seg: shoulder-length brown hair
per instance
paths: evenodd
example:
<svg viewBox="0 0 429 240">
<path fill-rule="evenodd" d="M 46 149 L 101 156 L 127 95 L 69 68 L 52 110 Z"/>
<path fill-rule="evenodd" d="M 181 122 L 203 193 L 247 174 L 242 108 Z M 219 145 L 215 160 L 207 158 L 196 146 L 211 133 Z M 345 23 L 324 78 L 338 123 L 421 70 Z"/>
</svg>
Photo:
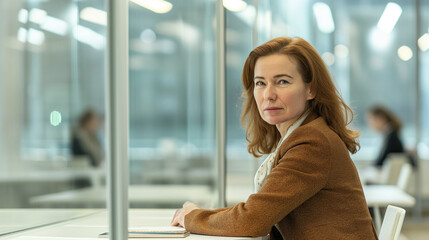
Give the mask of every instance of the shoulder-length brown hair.
<svg viewBox="0 0 429 240">
<path fill-rule="evenodd" d="M 351 153 L 356 153 L 360 147 L 357 139 L 359 136 L 359 132 L 348 129 L 347 126 L 353 119 L 353 112 L 345 103 L 338 92 L 323 61 L 315 49 L 307 42 L 300 38 L 279 37 L 271 40 L 259 46 L 252 50 L 245 62 L 242 73 L 242 82 L 244 89 L 242 96 L 244 100 L 241 120 L 242 124 L 246 130 L 246 139 L 248 142 L 248 152 L 256 157 L 270 153 L 274 150 L 281 137 L 275 125 L 271 125 L 264 121 L 259 113 L 253 93 L 254 87 L 254 70 L 256 62 L 259 57 L 275 54 L 284 54 L 296 60 L 298 64 L 298 69 L 305 83 L 307 83 L 316 98 L 309 100 L 309 108 L 313 112 L 324 118 L 329 126 L 342 140 Z"/>
</svg>

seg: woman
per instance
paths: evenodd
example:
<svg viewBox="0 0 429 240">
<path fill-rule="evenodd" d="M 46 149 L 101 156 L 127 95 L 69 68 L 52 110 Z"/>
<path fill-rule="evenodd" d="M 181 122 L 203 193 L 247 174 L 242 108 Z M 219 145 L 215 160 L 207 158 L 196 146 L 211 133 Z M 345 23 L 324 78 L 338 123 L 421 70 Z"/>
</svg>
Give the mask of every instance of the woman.
<svg viewBox="0 0 429 240">
<path fill-rule="evenodd" d="M 98 115 L 95 111 L 91 109 L 86 109 L 79 118 L 78 126 L 72 129 L 71 150 L 72 156 L 79 157 L 83 156 L 88 158 L 89 162 L 92 167 L 99 167 L 102 161 L 103 157 L 103 149 L 101 144 L 97 136 L 97 132 L 99 129 L 100 124 L 100 120 Z"/>
<path fill-rule="evenodd" d="M 233 207 L 211 210 L 200 209 L 195 204 L 185 203 L 183 209 L 177 210 L 171 225 L 180 225 L 193 233 L 227 236 L 264 236 L 270 233 L 270 239 L 377 239 L 372 223 L 357 172 L 348 153 L 355 153 L 359 146 L 357 142 L 358 133 L 347 129 L 348 117 L 352 115 L 350 108 L 345 104 L 337 92 L 326 67 L 314 48 L 303 39 L 282 37 L 274 39 L 254 49 L 245 62 L 242 77 L 244 89 L 243 95 L 245 99 L 242 120 L 246 129 L 246 138 L 248 142 L 248 151 L 255 156 L 270 154 L 259 169 L 255 177 L 256 193 L 249 196 L 248 200 Z"/>
<path fill-rule="evenodd" d="M 367 118 L 368 123 L 374 130 L 383 134 L 384 138 L 383 146 L 379 155 L 376 161 L 375 160 L 375 165 L 377 168 L 381 168 L 385 160 L 390 153 L 404 153 L 403 145 L 399 137 L 399 132 L 401 128 L 401 123 L 399 119 L 394 115 L 386 108 L 381 106 L 373 106 L 369 111 Z"/>
</svg>

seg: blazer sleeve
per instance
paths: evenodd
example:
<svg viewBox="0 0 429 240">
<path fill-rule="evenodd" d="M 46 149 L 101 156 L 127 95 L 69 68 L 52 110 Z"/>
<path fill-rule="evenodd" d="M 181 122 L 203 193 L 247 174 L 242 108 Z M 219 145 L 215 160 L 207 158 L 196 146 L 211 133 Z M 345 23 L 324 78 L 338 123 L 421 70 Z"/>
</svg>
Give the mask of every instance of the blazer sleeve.
<svg viewBox="0 0 429 240">
<path fill-rule="evenodd" d="M 298 127 L 289 137 L 287 141 L 290 143 L 287 151 L 281 158 L 278 163 L 267 177 L 264 184 L 258 193 L 250 195 L 247 201 L 240 203 L 233 207 L 211 210 L 200 209 L 194 210 L 185 216 L 185 226 L 187 230 L 193 233 L 201 234 L 227 236 L 250 236 L 254 237 L 267 235 L 270 231 L 273 225 L 279 222 L 292 211 L 313 196 L 325 186 L 327 182 L 330 169 L 330 149 L 327 138 L 320 132 L 302 132 Z"/>
</svg>

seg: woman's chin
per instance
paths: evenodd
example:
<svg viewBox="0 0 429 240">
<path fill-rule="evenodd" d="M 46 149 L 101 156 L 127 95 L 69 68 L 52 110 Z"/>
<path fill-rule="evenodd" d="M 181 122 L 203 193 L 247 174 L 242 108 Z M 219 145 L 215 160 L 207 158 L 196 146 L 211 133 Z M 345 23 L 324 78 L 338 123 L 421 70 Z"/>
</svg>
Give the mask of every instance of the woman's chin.
<svg viewBox="0 0 429 240">
<path fill-rule="evenodd" d="M 279 119 L 275 119 L 271 118 L 269 119 L 264 119 L 265 121 L 266 122 L 271 125 L 276 125 L 281 123 L 284 122 Z"/>
</svg>

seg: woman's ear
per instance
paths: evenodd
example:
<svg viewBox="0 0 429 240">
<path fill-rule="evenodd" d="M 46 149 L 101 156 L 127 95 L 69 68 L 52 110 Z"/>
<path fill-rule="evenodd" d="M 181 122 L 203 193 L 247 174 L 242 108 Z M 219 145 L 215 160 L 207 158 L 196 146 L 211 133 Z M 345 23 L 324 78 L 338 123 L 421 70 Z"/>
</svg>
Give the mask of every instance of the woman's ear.
<svg viewBox="0 0 429 240">
<path fill-rule="evenodd" d="M 315 98 L 315 95 L 310 86 L 307 86 L 307 99 L 305 100 L 311 100 Z"/>
</svg>

